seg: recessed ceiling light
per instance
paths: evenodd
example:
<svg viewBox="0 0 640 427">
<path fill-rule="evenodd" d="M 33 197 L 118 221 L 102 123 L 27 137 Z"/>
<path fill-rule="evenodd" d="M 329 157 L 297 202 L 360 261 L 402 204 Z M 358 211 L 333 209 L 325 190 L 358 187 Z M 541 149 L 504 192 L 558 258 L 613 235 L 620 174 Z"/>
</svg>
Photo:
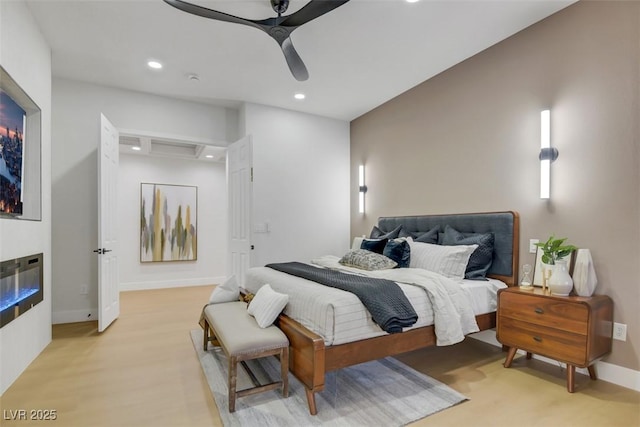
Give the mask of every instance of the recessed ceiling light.
<svg viewBox="0 0 640 427">
<path fill-rule="evenodd" d="M 411 3 L 415 3 L 419 1 L 420 0 L 406 0 L 406 2 Z"/>
<path fill-rule="evenodd" d="M 209 154 L 204 156 L 209 159 L 213 159 L 214 157 L 213 155 Z"/>
<path fill-rule="evenodd" d="M 306 95 L 302 93 L 296 93 L 294 96 L 294 98 L 298 100 L 302 100 L 306 98 Z"/>
<path fill-rule="evenodd" d="M 151 60 L 153 61 L 148 61 L 147 65 L 151 68 L 156 69 L 161 69 L 163 66 L 160 62 Z"/>
<path fill-rule="evenodd" d="M 141 147 L 139 146 L 132 146 L 131 149 L 135 151 L 140 151 L 141 149 Z"/>
</svg>

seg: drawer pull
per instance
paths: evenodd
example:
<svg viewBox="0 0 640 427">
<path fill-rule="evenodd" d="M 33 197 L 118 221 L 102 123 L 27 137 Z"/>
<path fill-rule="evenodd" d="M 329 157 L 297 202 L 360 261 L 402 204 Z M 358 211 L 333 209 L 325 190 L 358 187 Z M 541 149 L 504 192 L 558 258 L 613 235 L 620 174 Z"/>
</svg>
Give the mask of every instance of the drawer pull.
<svg viewBox="0 0 640 427">
<path fill-rule="evenodd" d="M 532 338 L 537 342 L 542 342 L 542 338 L 535 336 Z"/>
<path fill-rule="evenodd" d="M 543 309 L 538 307 L 539 308 L 535 308 L 535 312 L 538 314 L 543 314 L 544 312 L 544 310 Z"/>
</svg>

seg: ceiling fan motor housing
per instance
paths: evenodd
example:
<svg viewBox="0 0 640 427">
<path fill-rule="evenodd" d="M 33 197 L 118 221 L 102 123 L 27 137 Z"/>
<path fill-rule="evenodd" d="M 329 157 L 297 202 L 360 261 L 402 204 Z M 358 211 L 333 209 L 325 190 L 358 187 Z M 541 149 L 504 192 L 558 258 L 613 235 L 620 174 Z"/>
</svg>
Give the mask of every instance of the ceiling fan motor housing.
<svg viewBox="0 0 640 427">
<path fill-rule="evenodd" d="M 270 0 L 273 9 L 276 13 L 280 14 L 284 13 L 288 9 L 289 1 L 290 0 Z"/>
</svg>

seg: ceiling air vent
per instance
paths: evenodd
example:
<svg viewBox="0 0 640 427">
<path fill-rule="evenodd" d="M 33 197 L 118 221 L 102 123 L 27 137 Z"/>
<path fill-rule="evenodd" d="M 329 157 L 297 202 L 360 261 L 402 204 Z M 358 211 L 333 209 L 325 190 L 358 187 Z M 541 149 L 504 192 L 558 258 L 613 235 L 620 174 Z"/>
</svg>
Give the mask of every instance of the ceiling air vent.
<svg viewBox="0 0 640 427">
<path fill-rule="evenodd" d="M 197 159 L 204 146 L 199 144 L 185 143 L 176 143 L 164 140 L 151 139 L 151 147 L 150 154 L 153 155 L 185 158 L 190 159 Z"/>
</svg>

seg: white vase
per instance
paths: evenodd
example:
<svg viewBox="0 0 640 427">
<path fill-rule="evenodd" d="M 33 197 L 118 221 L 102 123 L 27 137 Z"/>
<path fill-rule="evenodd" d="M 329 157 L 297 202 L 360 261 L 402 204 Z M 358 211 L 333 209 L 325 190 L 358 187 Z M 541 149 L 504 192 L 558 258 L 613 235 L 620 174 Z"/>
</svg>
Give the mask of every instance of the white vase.
<svg viewBox="0 0 640 427">
<path fill-rule="evenodd" d="M 587 297 L 593 294 L 598 283 L 590 251 L 589 249 L 578 249 L 574 266 L 573 278 L 575 291 L 580 296 Z"/>
<path fill-rule="evenodd" d="M 552 294 L 562 296 L 568 296 L 573 288 L 573 281 L 568 271 L 566 260 L 556 260 L 551 276 L 549 279 L 549 289 Z"/>
</svg>

